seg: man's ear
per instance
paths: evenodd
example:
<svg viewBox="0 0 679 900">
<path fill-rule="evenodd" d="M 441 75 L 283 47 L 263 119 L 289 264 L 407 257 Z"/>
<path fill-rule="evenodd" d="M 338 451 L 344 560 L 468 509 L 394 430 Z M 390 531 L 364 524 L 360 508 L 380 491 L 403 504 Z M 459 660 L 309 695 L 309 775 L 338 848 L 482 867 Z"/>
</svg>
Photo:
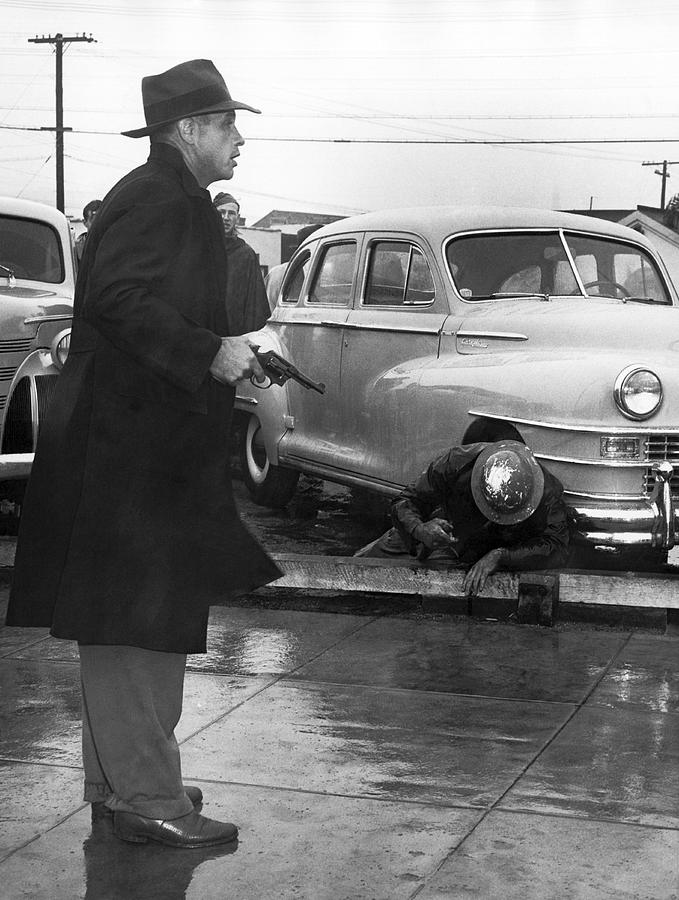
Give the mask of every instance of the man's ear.
<svg viewBox="0 0 679 900">
<path fill-rule="evenodd" d="M 197 131 L 197 123 L 194 117 L 188 117 L 179 120 L 175 123 L 179 137 L 186 143 L 190 144 L 194 144 Z"/>
</svg>

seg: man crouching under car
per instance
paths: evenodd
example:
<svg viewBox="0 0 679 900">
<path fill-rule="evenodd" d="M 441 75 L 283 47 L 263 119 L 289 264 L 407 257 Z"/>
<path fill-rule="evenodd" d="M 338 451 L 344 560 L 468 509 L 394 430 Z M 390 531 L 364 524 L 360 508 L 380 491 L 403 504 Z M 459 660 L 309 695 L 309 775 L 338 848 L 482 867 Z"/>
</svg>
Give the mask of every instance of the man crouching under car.
<svg viewBox="0 0 679 900">
<path fill-rule="evenodd" d="M 561 482 L 535 460 L 530 449 L 517 441 L 507 440 L 491 443 L 477 443 L 452 448 L 429 465 L 426 470 L 393 501 L 391 511 L 394 527 L 374 543 L 360 551 L 356 555 L 382 556 L 408 553 L 422 560 L 434 553 L 438 559 L 470 566 L 464 581 L 465 594 L 476 595 L 482 590 L 489 575 L 501 569 L 522 570 L 557 568 L 565 565 L 569 547 L 569 527 Z"/>
</svg>

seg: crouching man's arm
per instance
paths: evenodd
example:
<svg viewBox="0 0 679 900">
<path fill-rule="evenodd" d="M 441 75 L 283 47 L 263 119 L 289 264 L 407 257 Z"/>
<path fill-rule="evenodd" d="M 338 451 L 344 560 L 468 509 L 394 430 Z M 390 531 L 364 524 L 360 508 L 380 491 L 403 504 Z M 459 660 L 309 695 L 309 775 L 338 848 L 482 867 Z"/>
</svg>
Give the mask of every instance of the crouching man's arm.
<svg viewBox="0 0 679 900">
<path fill-rule="evenodd" d="M 558 568 L 566 564 L 568 556 L 570 537 L 566 506 L 562 498 L 562 486 L 553 478 L 554 484 L 546 483 L 543 501 L 536 515 L 540 522 L 539 530 L 532 536 L 525 537 L 518 542 L 491 550 L 482 557 L 468 570 L 464 583 L 464 589 L 467 594 L 478 594 L 483 588 L 489 575 L 501 569 L 522 570 Z"/>
</svg>

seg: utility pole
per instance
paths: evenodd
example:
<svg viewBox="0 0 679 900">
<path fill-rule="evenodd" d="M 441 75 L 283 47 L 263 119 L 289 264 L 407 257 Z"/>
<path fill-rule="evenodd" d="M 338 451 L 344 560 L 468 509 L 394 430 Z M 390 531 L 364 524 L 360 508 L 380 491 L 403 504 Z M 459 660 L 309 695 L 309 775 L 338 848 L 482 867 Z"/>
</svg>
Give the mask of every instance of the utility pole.
<svg viewBox="0 0 679 900">
<path fill-rule="evenodd" d="M 660 162 L 655 162 L 647 161 L 642 163 L 642 166 L 657 166 L 662 165 L 662 170 L 656 169 L 654 174 L 660 175 L 662 179 L 661 198 L 660 209 L 665 210 L 666 187 L 666 183 L 670 176 L 668 169 L 669 165 L 679 164 L 679 161 L 672 161 L 664 160 Z"/>
<path fill-rule="evenodd" d="M 28 39 L 29 43 L 44 44 L 42 43 L 55 44 L 56 60 L 56 128 L 45 127 L 40 130 L 56 131 L 56 206 L 61 212 L 65 212 L 64 193 L 64 170 L 63 166 L 64 152 L 64 132 L 73 130 L 63 126 L 63 83 L 62 66 L 63 46 L 72 42 L 96 42 L 92 35 L 65 36 L 59 33 L 54 36 L 45 36 Z"/>
</svg>

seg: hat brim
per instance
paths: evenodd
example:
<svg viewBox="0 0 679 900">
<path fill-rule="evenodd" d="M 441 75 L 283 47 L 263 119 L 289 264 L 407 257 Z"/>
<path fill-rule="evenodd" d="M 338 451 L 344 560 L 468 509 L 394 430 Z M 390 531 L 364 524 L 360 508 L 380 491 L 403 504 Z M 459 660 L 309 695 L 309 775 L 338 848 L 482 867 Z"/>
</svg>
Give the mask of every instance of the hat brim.
<svg viewBox="0 0 679 900">
<path fill-rule="evenodd" d="M 506 525 L 512 525 L 524 521 L 535 512 L 543 496 L 544 490 L 544 473 L 532 454 L 524 444 L 511 440 L 493 442 L 483 449 L 475 461 L 472 471 L 471 480 L 471 488 L 474 501 L 484 517 L 495 524 Z M 526 503 L 519 509 L 512 512 L 500 512 L 488 503 L 480 488 L 481 473 L 486 462 L 491 455 L 503 449 L 508 449 L 520 454 L 529 466 L 533 479 L 531 495 Z"/>
<path fill-rule="evenodd" d="M 257 109 L 239 101 L 231 100 L 212 106 L 169 118 L 165 120 L 140 128 L 121 132 L 122 135 L 133 138 L 138 138 L 148 136 L 160 128 L 173 122 L 189 117 L 236 110 L 244 110 L 261 115 L 261 110 Z"/>
</svg>

